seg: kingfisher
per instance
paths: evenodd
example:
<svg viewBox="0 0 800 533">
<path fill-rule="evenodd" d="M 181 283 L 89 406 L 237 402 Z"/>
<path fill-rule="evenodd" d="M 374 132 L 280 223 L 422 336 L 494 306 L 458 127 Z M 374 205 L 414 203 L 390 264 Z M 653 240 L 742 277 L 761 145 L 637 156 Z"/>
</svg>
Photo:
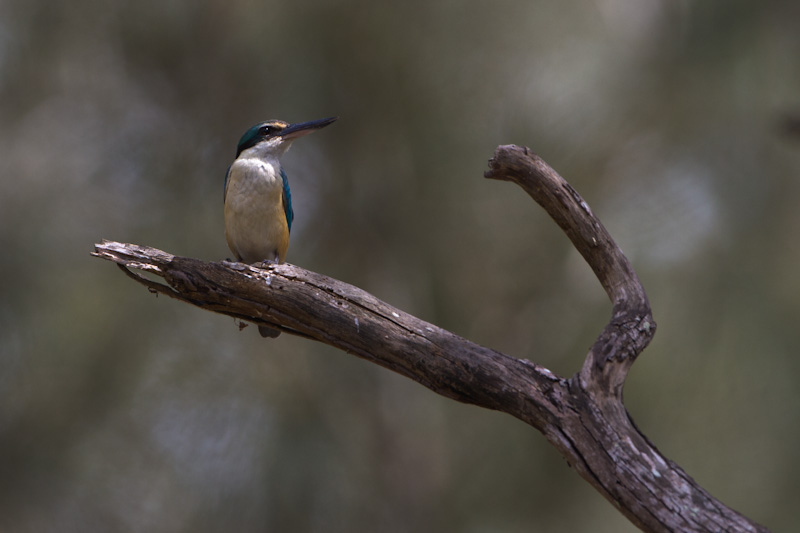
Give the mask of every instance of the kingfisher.
<svg viewBox="0 0 800 533">
<path fill-rule="evenodd" d="M 288 250 L 290 231 L 294 216 L 288 178 L 279 160 L 295 139 L 314 132 L 334 122 L 339 117 L 331 117 L 317 120 L 292 124 L 279 120 L 270 120 L 256 125 L 247 130 L 238 142 L 236 158 L 227 171 L 224 188 L 224 219 L 226 240 L 237 261 L 248 263 L 280 263 L 284 261 Z M 281 331 L 260 325 L 259 332 L 264 337 L 277 337 Z"/>
</svg>

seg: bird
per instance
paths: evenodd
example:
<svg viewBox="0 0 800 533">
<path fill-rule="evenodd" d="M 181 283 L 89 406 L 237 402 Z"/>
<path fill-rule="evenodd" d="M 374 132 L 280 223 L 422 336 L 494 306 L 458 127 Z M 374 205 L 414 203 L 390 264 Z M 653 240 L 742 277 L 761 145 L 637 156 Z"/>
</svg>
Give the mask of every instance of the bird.
<svg viewBox="0 0 800 533">
<path fill-rule="evenodd" d="M 294 216 L 288 178 L 279 159 L 287 151 L 294 140 L 323 128 L 336 121 L 338 117 L 328 118 L 291 124 L 281 120 L 270 120 L 254 125 L 243 134 L 238 143 L 236 157 L 226 173 L 224 188 L 224 219 L 226 240 L 237 261 L 251 264 L 259 262 L 263 264 L 284 262 L 289 244 L 289 236 Z M 264 337 L 278 337 L 280 330 L 264 326 L 259 326 L 259 333 Z"/>
</svg>

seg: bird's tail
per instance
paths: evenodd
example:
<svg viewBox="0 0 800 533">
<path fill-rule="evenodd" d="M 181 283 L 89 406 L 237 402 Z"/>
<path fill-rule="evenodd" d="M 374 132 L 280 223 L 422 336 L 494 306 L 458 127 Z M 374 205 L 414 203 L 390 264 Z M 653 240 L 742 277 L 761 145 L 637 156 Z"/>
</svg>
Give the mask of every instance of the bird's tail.
<svg viewBox="0 0 800 533">
<path fill-rule="evenodd" d="M 258 326 L 258 330 L 261 336 L 265 338 L 276 338 L 282 333 L 278 330 L 265 326 Z"/>
</svg>

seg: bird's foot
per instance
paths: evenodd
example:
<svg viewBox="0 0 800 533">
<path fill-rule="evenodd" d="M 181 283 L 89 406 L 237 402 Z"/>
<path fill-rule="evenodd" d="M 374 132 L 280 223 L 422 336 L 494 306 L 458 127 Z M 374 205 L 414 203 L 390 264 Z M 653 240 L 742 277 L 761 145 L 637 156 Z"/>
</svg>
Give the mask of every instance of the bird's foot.
<svg viewBox="0 0 800 533">
<path fill-rule="evenodd" d="M 258 330 L 261 336 L 265 338 L 277 338 L 281 334 L 280 330 L 275 329 L 265 326 L 258 326 Z"/>
</svg>

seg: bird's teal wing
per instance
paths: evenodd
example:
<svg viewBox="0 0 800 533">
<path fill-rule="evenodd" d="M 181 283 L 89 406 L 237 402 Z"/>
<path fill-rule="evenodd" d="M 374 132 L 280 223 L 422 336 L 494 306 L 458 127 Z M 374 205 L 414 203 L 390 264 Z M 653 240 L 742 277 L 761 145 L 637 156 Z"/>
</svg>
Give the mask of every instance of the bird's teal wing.
<svg viewBox="0 0 800 533">
<path fill-rule="evenodd" d="M 284 207 L 288 228 L 290 232 L 294 215 L 291 200 L 291 194 L 288 179 L 286 174 L 282 167 L 280 171 L 282 180 L 283 188 L 283 197 Z"/>
</svg>

